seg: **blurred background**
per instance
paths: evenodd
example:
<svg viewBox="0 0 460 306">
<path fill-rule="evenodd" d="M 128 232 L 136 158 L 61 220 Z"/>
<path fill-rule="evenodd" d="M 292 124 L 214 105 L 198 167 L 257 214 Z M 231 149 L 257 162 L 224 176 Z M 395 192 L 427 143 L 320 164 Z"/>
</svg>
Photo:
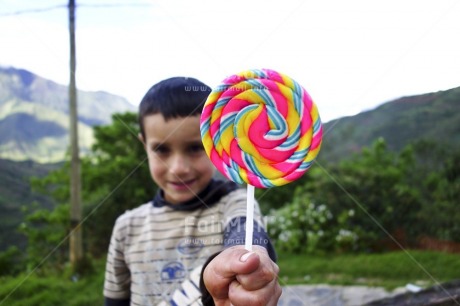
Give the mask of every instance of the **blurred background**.
<svg viewBox="0 0 460 306">
<path fill-rule="evenodd" d="M 122 212 L 151 200 L 156 189 L 150 177 L 142 145 L 138 140 L 137 105 L 147 89 L 159 80 L 175 75 L 194 76 L 214 87 L 228 75 L 252 68 L 271 68 L 289 75 L 303 85 L 317 103 L 324 126 L 323 146 L 316 162 L 302 179 L 282 187 L 256 191 L 256 196 L 266 217 L 268 230 L 278 251 L 282 285 L 303 284 L 330 284 L 376 286 L 392 290 L 412 282 L 423 288 L 460 278 L 460 211 L 458 207 L 460 196 L 460 51 L 457 1 L 389 1 L 374 3 L 367 1 L 282 1 L 223 2 L 219 1 L 75 1 L 75 74 L 70 74 L 69 3 L 65 1 L 6 1 L 0 7 L 0 209 L 0 305 L 83 305 L 102 304 L 102 287 L 106 253 L 114 221 Z M 80 216 L 72 215 L 71 186 L 72 159 L 70 119 L 72 115 L 70 88 L 71 75 L 76 77 L 79 168 L 81 172 Z M 80 255 L 75 259 L 70 239 L 76 230 L 81 233 Z"/>
</svg>

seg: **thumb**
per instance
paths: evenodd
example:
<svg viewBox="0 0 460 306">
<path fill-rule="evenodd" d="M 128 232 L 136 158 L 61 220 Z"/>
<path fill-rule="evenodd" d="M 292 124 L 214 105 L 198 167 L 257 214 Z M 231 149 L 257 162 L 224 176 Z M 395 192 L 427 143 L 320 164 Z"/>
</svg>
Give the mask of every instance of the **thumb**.
<svg viewBox="0 0 460 306">
<path fill-rule="evenodd" d="M 258 254 L 254 252 L 250 252 L 246 250 L 241 246 L 234 246 L 223 251 L 208 264 L 203 274 L 203 280 L 206 287 L 209 292 L 214 298 L 221 299 L 226 299 L 228 296 L 228 290 L 230 283 L 236 279 L 236 275 L 243 274 L 248 274 L 257 270 L 260 263 L 260 258 Z"/>
</svg>

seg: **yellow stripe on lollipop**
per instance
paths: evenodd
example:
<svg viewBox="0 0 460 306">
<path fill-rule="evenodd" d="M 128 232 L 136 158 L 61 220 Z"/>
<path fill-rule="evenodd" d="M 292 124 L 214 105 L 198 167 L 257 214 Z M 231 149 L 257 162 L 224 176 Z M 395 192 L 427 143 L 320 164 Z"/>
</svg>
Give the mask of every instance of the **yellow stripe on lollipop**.
<svg viewBox="0 0 460 306">
<path fill-rule="evenodd" d="M 263 98 L 258 95 L 255 90 L 247 90 L 243 92 L 242 92 L 235 96 L 236 98 L 247 101 L 248 103 L 255 104 L 265 104 Z"/>
<path fill-rule="evenodd" d="M 309 162 L 314 160 L 318 154 L 320 149 L 320 146 L 319 146 L 313 150 L 310 150 L 306 157 L 305 156 L 304 162 Z"/>
<path fill-rule="evenodd" d="M 221 95 L 222 95 L 223 91 L 218 91 L 214 90 L 216 91 L 212 91 L 209 95 L 207 99 L 207 102 L 209 102 L 213 101 L 215 104 L 215 100 L 216 102 Z M 212 104 L 210 103 L 205 103 L 208 104 Z"/>
<path fill-rule="evenodd" d="M 246 182 L 250 181 L 248 179 L 247 172 L 244 168 L 240 167 L 239 168 L 239 174 L 242 180 Z"/>
<path fill-rule="evenodd" d="M 292 89 L 290 90 L 294 90 L 295 86 L 293 79 L 290 78 L 283 74 L 278 72 L 278 73 L 281 77 L 283 81 L 283 84 L 288 87 Z M 292 101 L 291 99 L 290 101 Z"/>
<path fill-rule="evenodd" d="M 211 153 L 213 146 L 214 148 L 214 144 L 210 134 L 209 131 L 203 135 L 202 140 L 205 150 L 208 156 L 210 156 L 210 151 Z"/>
<path fill-rule="evenodd" d="M 263 177 L 270 179 L 274 179 L 283 175 L 283 173 L 275 168 L 273 168 L 270 164 L 260 163 L 256 163 L 256 166 L 258 170 L 259 170 Z"/>
<path fill-rule="evenodd" d="M 249 112 L 244 113 L 239 120 L 236 130 L 236 138 L 240 147 L 240 148 L 244 148 L 244 152 L 253 156 L 257 156 L 260 154 L 254 146 L 248 135 L 248 132 L 252 123 L 260 114 L 262 110 L 262 106 L 259 104 L 257 108 Z"/>
<path fill-rule="evenodd" d="M 313 129 L 310 127 L 300 138 L 298 147 L 298 151 L 300 150 L 304 150 L 310 147 L 312 139 L 312 135 Z"/>
<path fill-rule="evenodd" d="M 311 114 L 313 125 L 319 118 L 319 113 L 317 108 L 315 104 L 313 104 L 313 106 L 310 112 L 311 112 Z"/>
<path fill-rule="evenodd" d="M 230 152 L 230 146 L 232 141 L 234 137 L 233 130 L 234 126 L 232 122 L 225 130 L 222 131 L 221 129 L 221 135 L 220 144 L 226 152 Z M 220 154 L 221 156 L 223 155 L 221 154 Z"/>
<path fill-rule="evenodd" d="M 290 180 L 287 180 L 283 177 L 279 177 L 281 178 L 276 179 L 273 181 L 271 182 L 276 186 L 281 186 L 287 184 L 291 182 Z"/>
<path fill-rule="evenodd" d="M 300 140 L 299 143 L 299 150 L 303 150 L 308 148 L 310 147 L 312 142 L 313 128 L 313 124 L 317 118 L 311 118 L 312 122 L 312 123 L 307 131 L 302 135 Z M 316 115 L 317 117 L 318 115 L 316 108 L 315 107 L 311 110 L 312 114 L 313 114 L 316 109 Z M 305 115 L 307 116 L 310 114 L 309 113 L 307 109 L 305 109 Z M 310 150 L 307 155 L 307 157 L 310 153 Z"/>
<path fill-rule="evenodd" d="M 223 106 L 222 106 L 218 108 L 214 108 L 211 117 L 211 125 L 215 122 L 221 120 L 222 110 L 223 112 Z"/>
</svg>

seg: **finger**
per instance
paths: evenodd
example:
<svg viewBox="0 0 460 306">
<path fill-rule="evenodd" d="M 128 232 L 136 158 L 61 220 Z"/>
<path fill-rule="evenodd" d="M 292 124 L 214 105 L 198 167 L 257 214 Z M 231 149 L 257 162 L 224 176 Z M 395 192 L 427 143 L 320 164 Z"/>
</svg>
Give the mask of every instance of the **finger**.
<svg viewBox="0 0 460 306">
<path fill-rule="evenodd" d="M 271 260 L 265 248 L 260 247 L 260 248 L 255 247 L 254 251 L 258 253 L 260 259 L 260 263 L 257 269 L 251 273 L 247 274 L 239 274 L 235 277 L 241 285 L 247 290 L 257 290 L 263 287 L 267 284 L 274 280 L 278 278 L 279 269 L 278 265 Z"/>
<path fill-rule="evenodd" d="M 258 268 L 258 269 L 253 272 L 249 274 L 240 274 L 236 276 L 236 280 L 247 290 L 251 291 L 256 290 L 262 288 L 274 280 L 277 280 L 279 268 L 276 264 L 270 261 L 266 262 L 261 261 L 261 263 Z"/>
<path fill-rule="evenodd" d="M 205 286 L 213 297 L 219 299 L 225 299 L 228 295 L 228 288 L 230 284 L 235 278 L 237 274 L 247 274 L 257 270 L 260 263 L 259 255 L 253 252 L 249 252 L 240 246 L 232 247 L 225 250 L 217 256 L 209 263 L 204 272 L 203 278 Z"/>
<path fill-rule="evenodd" d="M 276 306 L 280 297 L 282 293 L 282 289 L 277 280 L 274 280 L 261 289 L 252 291 L 247 291 L 239 282 L 235 280 L 230 284 L 229 291 L 229 298 L 231 305 L 238 306 L 244 306 L 249 305 L 254 306 L 261 305 Z"/>
<path fill-rule="evenodd" d="M 260 263 L 259 255 L 255 252 L 250 252 L 245 249 L 241 246 L 235 246 L 229 248 L 225 250 L 211 262 L 213 264 L 214 270 L 219 276 L 226 278 L 232 278 L 239 274 L 246 274 L 254 272 L 258 267 Z"/>
</svg>

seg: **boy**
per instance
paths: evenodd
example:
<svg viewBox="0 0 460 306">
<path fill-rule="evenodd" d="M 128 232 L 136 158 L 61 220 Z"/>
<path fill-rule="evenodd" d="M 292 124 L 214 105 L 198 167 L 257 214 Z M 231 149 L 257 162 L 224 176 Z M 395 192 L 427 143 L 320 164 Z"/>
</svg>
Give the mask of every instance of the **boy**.
<svg viewBox="0 0 460 306">
<path fill-rule="evenodd" d="M 232 182 L 213 180 L 214 167 L 205 152 L 201 140 L 200 127 L 200 116 L 205 101 L 211 90 L 208 86 L 193 78 L 176 77 L 162 81 L 151 88 L 143 98 L 139 107 L 140 139 L 144 144 L 148 157 L 150 173 L 159 190 L 152 201 L 125 213 L 117 219 L 112 235 L 107 262 L 104 287 L 105 305 L 203 305 L 245 305 L 276 305 L 281 292 L 277 279 L 278 269 L 273 248 L 264 229 L 258 205 L 255 210 L 254 239 L 254 252 L 244 250 L 246 200 L 246 193 Z"/>
</svg>

